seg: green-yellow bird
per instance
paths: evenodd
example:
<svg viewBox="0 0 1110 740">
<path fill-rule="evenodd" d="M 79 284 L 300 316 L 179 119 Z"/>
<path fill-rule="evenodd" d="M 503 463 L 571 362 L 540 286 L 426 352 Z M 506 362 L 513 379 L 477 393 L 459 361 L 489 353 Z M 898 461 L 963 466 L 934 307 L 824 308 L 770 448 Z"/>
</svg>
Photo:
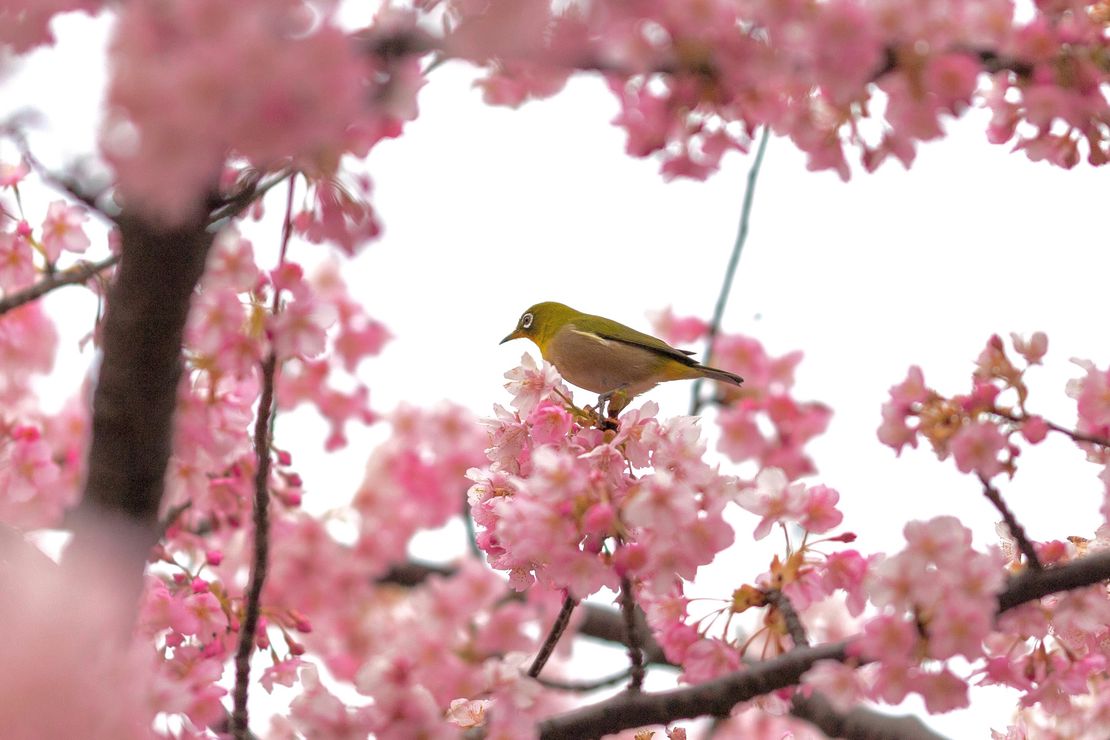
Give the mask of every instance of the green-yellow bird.
<svg viewBox="0 0 1110 740">
<path fill-rule="evenodd" d="M 609 400 L 609 413 L 615 416 L 636 396 L 665 381 L 703 377 L 739 386 L 743 379 L 734 373 L 703 365 L 690 357 L 691 352 L 677 349 L 661 340 L 604 317 L 583 313 L 558 302 L 543 302 L 528 308 L 521 316 L 514 330 L 500 342 L 526 337 L 535 343 L 544 359 L 554 365 L 565 380 L 586 390 L 600 394 L 602 402 Z"/>
</svg>

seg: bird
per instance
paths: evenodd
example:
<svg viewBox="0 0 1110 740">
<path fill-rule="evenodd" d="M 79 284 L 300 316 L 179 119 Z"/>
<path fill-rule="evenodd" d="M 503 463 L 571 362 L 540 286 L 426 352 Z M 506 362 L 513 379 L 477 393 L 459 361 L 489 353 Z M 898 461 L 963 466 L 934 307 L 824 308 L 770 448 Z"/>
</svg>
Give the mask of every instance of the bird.
<svg viewBox="0 0 1110 740">
<path fill-rule="evenodd" d="M 544 360 L 554 365 L 564 379 L 574 385 L 599 395 L 599 415 L 608 401 L 608 416 L 615 418 L 633 398 L 665 381 L 703 377 L 739 386 L 744 378 L 731 372 L 703 365 L 691 357 L 692 352 L 675 348 L 662 340 L 601 316 L 583 313 L 559 302 L 541 302 L 530 307 L 521 315 L 514 330 L 502 340 L 501 344 L 517 338 L 527 338 L 537 346 Z"/>
</svg>

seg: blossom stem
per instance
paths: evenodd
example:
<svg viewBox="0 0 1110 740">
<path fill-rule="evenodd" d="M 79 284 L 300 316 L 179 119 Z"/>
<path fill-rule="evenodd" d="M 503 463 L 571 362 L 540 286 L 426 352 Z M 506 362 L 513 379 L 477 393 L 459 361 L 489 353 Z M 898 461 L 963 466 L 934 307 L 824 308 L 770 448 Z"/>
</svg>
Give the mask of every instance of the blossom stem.
<svg viewBox="0 0 1110 740">
<path fill-rule="evenodd" d="M 572 613 L 579 602 L 568 594 L 551 629 L 528 671 L 527 675 L 532 678 L 537 678 L 553 652 L 556 645 L 568 626 Z"/>
<path fill-rule="evenodd" d="M 730 256 L 707 335 L 703 364 L 708 365 L 712 363 L 714 343 L 719 333 L 724 313 L 741 252 L 748 236 L 754 193 L 770 133 L 769 127 L 764 126 L 756 154 L 748 173 L 737 236 Z M 690 416 L 699 413 L 705 402 L 700 393 L 704 378 L 699 378 L 693 383 L 690 410 Z"/>
<path fill-rule="evenodd" d="M 1001 514 L 1012 536 L 1015 540 L 1020 550 L 1028 562 L 1028 567 L 1034 570 L 1043 569 L 1037 554 L 1023 527 L 1003 500 L 999 491 L 991 485 L 987 478 L 980 474 L 979 479 L 982 483 L 985 495 Z"/>
<path fill-rule="evenodd" d="M 1065 435 L 1076 442 L 1084 442 L 1110 448 L 1110 440 L 1105 438 L 1073 430 L 1063 426 L 1047 420 L 1043 420 L 1048 429 Z M 1022 415 L 1021 416 L 1008 412 L 997 409 L 990 411 L 995 415 L 1013 422 L 1021 424 L 1029 421 L 1030 417 Z"/>
</svg>

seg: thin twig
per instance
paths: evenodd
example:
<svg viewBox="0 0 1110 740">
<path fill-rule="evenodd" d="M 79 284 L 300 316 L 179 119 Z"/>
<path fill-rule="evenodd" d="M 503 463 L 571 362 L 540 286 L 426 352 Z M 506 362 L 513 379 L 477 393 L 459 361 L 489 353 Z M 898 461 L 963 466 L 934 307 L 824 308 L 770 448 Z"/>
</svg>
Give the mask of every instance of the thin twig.
<svg viewBox="0 0 1110 740">
<path fill-rule="evenodd" d="M 757 151 L 748 173 L 747 184 L 743 200 L 738 231 L 725 273 L 724 279 L 718 296 L 706 341 L 706 349 L 702 363 L 709 366 L 712 362 L 714 344 L 719 332 L 741 252 L 748 236 L 754 193 L 770 134 L 769 127 L 765 126 L 762 131 Z M 704 378 L 698 378 L 693 384 L 690 408 L 690 416 L 699 413 L 704 403 L 700 394 Z"/>
<path fill-rule="evenodd" d="M 574 609 L 578 601 L 568 594 L 551 629 L 527 673 L 529 677 L 534 678 L 538 677 L 568 625 Z"/>
<path fill-rule="evenodd" d="M 235 740 L 247 740 L 249 731 L 247 703 L 251 656 L 261 609 L 261 595 L 268 568 L 269 552 L 269 478 L 271 458 L 270 450 L 276 413 L 274 400 L 277 359 L 272 348 L 262 364 L 262 387 L 254 434 L 256 461 L 255 491 L 253 516 L 254 538 L 254 550 L 248 591 L 236 657 L 236 681 L 234 689 L 234 708 L 232 714 L 232 733 Z M 279 256 L 279 266 L 284 264 L 292 232 L 292 210 L 296 181 L 290 179 Z M 274 289 L 271 312 L 275 315 L 281 310 L 281 291 Z"/>
<path fill-rule="evenodd" d="M 120 259 L 120 254 L 114 254 L 97 262 L 82 262 L 64 271 L 51 273 L 38 282 L 24 289 L 3 297 L 0 301 L 0 315 L 39 298 L 55 289 L 69 285 L 83 284 L 93 277 L 116 264 Z"/>
<path fill-rule="evenodd" d="M 1046 426 L 1051 430 L 1065 435 L 1076 442 L 1084 442 L 1104 447 L 1110 447 L 1110 439 L 1073 430 L 1042 418 Z M 1032 417 L 1020 416 L 1001 410 L 996 409 L 989 412 L 994 415 L 1019 424 L 1029 422 Z"/>
<path fill-rule="evenodd" d="M 535 680 L 544 687 L 561 691 L 581 693 L 587 693 L 621 683 L 631 676 L 631 667 L 610 676 L 590 681 L 561 681 L 553 679 L 538 677 Z"/>
<path fill-rule="evenodd" d="M 169 509 L 159 524 L 160 530 L 158 541 L 164 539 L 168 531 L 182 514 L 194 504 L 191 499 Z"/>
<path fill-rule="evenodd" d="M 637 692 L 641 690 L 645 676 L 644 655 L 636 618 L 636 604 L 630 579 L 626 576 L 622 576 L 619 599 L 621 611 L 625 626 L 627 651 L 630 662 L 630 681 L 627 689 Z"/>
<path fill-rule="evenodd" d="M 463 520 L 469 553 L 475 558 L 482 559 L 483 553 L 477 543 L 477 535 L 473 519 L 471 514 L 468 496 L 468 492 L 464 490 L 463 497 L 463 502 L 461 515 Z"/>
<path fill-rule="evenodd" d="M 284 169 L 275 174 L 272 178 L 263 183 L 260 177 L 256 182 L 249 184 L 217 205 L 213 210 L 209 219 L 209 223 L 214 225 L 238 216 L 274 187 L 280 184 L 295 174 L 295 170 L 289 169 Z"/>
<path fill-rule="evenodd" d="M 1003 500 L 999 491 L 993 487 L 985 476 L 979 473 L 978 477 L 983 487 L 985 495 L 1001 514 L 1008 528 L 1011 535 L 1028 562 L 1028 567 L 1034 570 L 1039 570 L 1043 568 L 1035 549 L 1028 537 L 1023 526 L 1018 522 L 1015 516 Z"/>
<path fill-rule="evenodd" d="M 255 635 L 260 617 L 261 595 L 268 567 L 269 545 L 269 526 L 270 418 L 273 411 L 276 358 L 272 351 L 262 364 L 262 390 L 254 432 L 256 459 L 255 491 L 253 516 L 254 544 L 250 579 L 235 661 L 236 675 L 231 731 L 235 740 L 245 740 L 248 736 L 248 718 L 247 703 L 251 656 L 255 645 Z"/>
</svg>

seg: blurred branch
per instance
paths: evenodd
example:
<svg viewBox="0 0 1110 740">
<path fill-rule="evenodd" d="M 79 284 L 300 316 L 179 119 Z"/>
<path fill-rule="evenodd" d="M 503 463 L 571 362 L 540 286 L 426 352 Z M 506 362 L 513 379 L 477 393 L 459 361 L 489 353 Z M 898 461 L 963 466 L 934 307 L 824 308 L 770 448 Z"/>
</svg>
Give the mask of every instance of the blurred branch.
<svg viewBox="0 0 1110 740">
<path fill-rule="evenodd" d="M 83 284 L 93 277 L 118 263 L 120 259 L 120 254 L 115 254 L 97 262 L 81 262 L 65 270 L 46 275 L 42 280 L 24 289 L 0 298 L 0 315 L 39 298 L 55 289 L 66 286 Z"/>
<path fill-rule="evenodd" d="M 168 531 L 176 522 L 179 517 L 193 505 L 193 501 L 190 499 L 169 509 L 159 524 L 159 531 L 158 542 L 164 539 Z"/>
<path fill-rule="evenodd" d="M 937 734 L 916 717 L 911 715 L 888 715 L 866 708 L 858 707 L 845 712 L 838 711 L 822 696 L 816 693 L 807 697 L 798 692 L 793 698 L 791 714 L 796 717 L 812 724 L 830 738 L 850 738 L 854 740 L 945 740 L 944 736 Z"/>
<path fill-rule="evenodd" d="M 263 181 L 260 173 L 252 173 L 242 185 L 238 191 L 223 199 L 211 204 L 212 208 L 209 222 L 213 225 L 232 219 L 240 215 L 270 190 L 295 174 L 294 170 L 287 168 L 277 172 L 270 179 Z"/>
<path fill-rule="evenodd" d="M 706 348 L 701 364 L 708 365 L 712 363 L 715 340 L 718 336 L 741 252 L 748 236 L 754 193 L 770 133 L 769 127 L 764 126 L 756 154 L 748 173 L 737 236 L 727 265 L 723 282 L 716 303 L 706 339 Z M 693 384 L 691 393 L 690 416 L 699 414 L 705 402 L 702 398 L 701 391 L 704 379 L 699 377 Z"/>
<path fill-rule="evenodd" d="M 146 557 L 161 532 L 158 518 L 171 446 L 172 422 L 183 367 L 181 349 L 190 297 L 201 276 L 214 235 L 202 218 L 171 226 L 155 223 L 126 211 L 117 218 L 121 240 L 120 262 L 107 295 L 106 312 L 101 325 L 101 355 L 92 407 L 92 430 L 84 494 L 74 517 L 74 536 L 66 554 L 66 561 L 92 561 L 109 554 L 116 556 L 115 567 L 128 575 L 137 598 Z"/>
</svg>

